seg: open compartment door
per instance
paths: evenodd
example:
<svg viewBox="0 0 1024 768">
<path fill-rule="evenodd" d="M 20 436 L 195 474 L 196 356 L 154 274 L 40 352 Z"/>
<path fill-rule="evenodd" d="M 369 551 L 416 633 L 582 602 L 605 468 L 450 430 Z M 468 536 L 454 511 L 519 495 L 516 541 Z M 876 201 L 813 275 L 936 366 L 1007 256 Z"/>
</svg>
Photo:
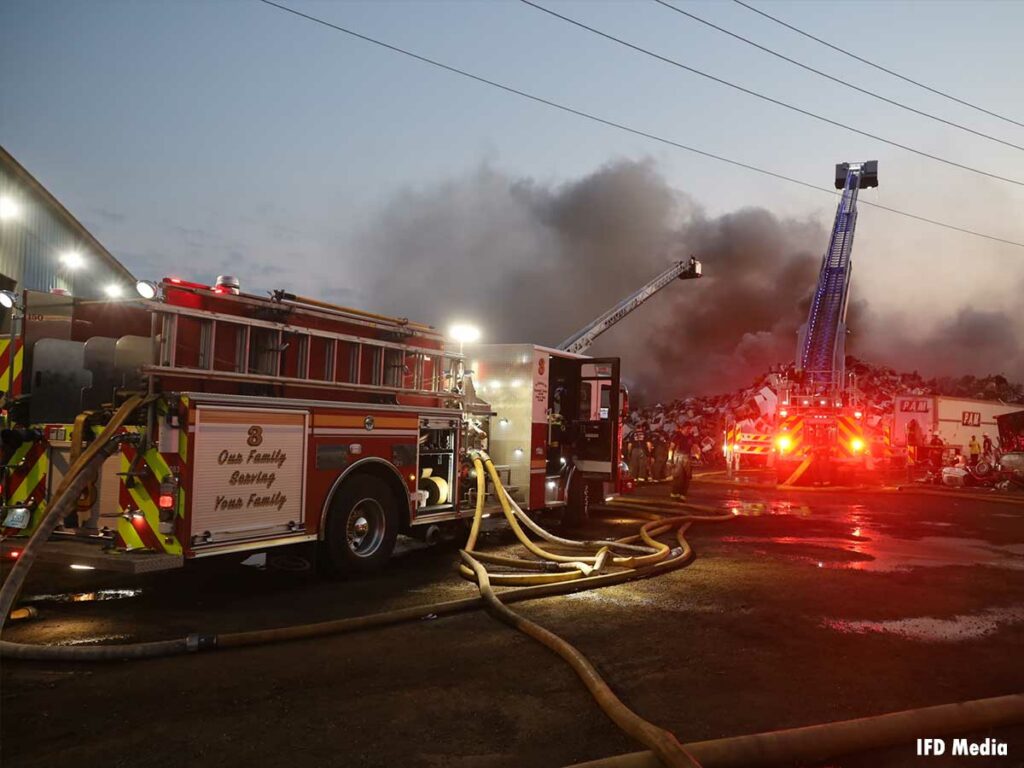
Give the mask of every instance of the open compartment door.
<svg viewBox="0 0 1024 768">
<path fill-rule="evenodd" d="M 574 438 L 574 457 L 576 469 L 586 476 L 614 481 L 618 475 L 620 447 L 619 431 L 620 423 L 620 362 L 618 358 L 561 360 L 561 364 L 572 368 L 576 385 L 572 391 L 571 409 Z"/>
</svg>

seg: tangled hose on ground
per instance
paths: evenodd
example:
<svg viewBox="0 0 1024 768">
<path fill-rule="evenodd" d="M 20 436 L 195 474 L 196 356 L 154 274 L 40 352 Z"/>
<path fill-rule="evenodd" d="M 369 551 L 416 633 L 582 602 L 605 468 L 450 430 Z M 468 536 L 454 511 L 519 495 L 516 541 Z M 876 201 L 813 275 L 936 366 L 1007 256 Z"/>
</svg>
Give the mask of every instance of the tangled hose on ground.
<svg viewBox="0 0 1024 768">
<path fill-rule="evenodd" d="M 460 555 L 463 561 L 460 572 L 466 578 L 475 580 L 490 612 L 500 620 L 539 642 L 563 658 L 580 678 L 607 716 L 628 735 L 649 747 L 662 763 L 673 768 L 694 768 L 700 765 L 672 733 L 642 718 L 623 703 L 581 652 L 569 643 L 548 630 L 509 609 L 491 587 L 491 582 L 506 584 L 533 584 L 556 583 L 593 576 L 609 566 L 637 572 L 674 559 L 688 559 L 693 553 L 683 534 L 694 520 L 719 521 L 733 519 L 732 515 L 682 515 L 668 518 L 642 511 L 639 516 L 648 519 L 636 535 L 614 540 L 578 541 L 556 536 L 535 523 L 522 510 L 503 486 L 493 463 L 484 452 L 471 452 L 478 481 L 476 507 L 470 537 Z M 505 517 L 519 542 L 539 560 L 500 557 L 474 551 L 483 515 L 485 483 L 481 480 L 486 467 Z M 542 548 L 526 535 L 520 523 L 548 542 L 581 551 L 580 555 L 561 555 Z M 490 574 L 481 561 L 531 571 L 548 571 L 540 574 Z M 675 550 L 655 538 L 675 529 L 679 548 Z M 616 549 L 630 554 L 615 555 Z"/>
<path fill-rule="evenodd" d="M 469 540 L 461 553 L 463 575 L 477 581 L 483 603 L 500 618 L 562 656 L 578 674 L 607 715 L 628 734 L 652 750 L 671 768 L 693 768 L 699 765 L 671 733 L 641 718 L 622 703 L 594 668 L 578 650 L 549 631 L 515 614 L 501 602 L 490 587 L 490 578 L 480 559 L 505 567 L 543 572 L 523 574 L 499 574 L 494 577 L 496 583 L 521 586 L 556 586 L 567 581 L 603 576 L 602 570 L 609 565 L 623 568 L 626 576 L 672 560 L 686 561 L 692 555 L 683 535 L 692 518 L 686 516 L 664 520 L 651 520 L 642 526 L 638 535 L 619 540 L 582 542 L 555 536 L 533 522 L 507 493 L 490 458 L 480 452 L 472 455 L 477 475 L 477 502 Z M 121 426 L 144 401 L 139 395 L 128 400 L 114 416 L 96 441 L 76 459 L 55 495 L 53 502 L 0 591 L 0 629 L 39 550 L 81 491 L 116 447 L 114 438 Z M 85 646 L 69 647 L 29 646 L 0 641 L 0 654 L 11 657 L 59 660 L 94 660 L 133 659 L 177 654 L 206 647 L 231 646 L 232 640 L 220 644 L 216 636 L 191 635 L 182 639 L 110 646 Z M 486 465 L 506 519 L 520 542 L 539 559 L 531 561 L 477 553 L 473 554 L 481 528 L 486 488 L 483 472 Z M 520 521 L 548 542 L 593 553 L 576 555 L 561 555 L 542 548 L 525 534 Z M 268 642 L 283 638 L 272 633 L 242 633 L 233 641 L 235 645 L 251 644 L 245 640 Z M 676 551 L 653 538 L 676 527 L 680 548 Z M 719 515 L 707 519 L 732 519 Z M 615 550 L 629 553 L 615 556 Z"/>
<path fill-rule="evenodd" d="M 477 510 L 462 558 L 480 588 L 480 596 L 343 619 L 271 629 L 211 635 L 196 635 L 159 642 L 88 646 L 41 646 L 0 641 L 0 657 L 49 661 L 110 661 L 165 656 L 210 649 L 252 646 L 358 631 L 487 607 L 499 617 L 565 657 L 615 723 L 652 749 L 648 752 L 607 758 L 587 765 L 629 768 L 662 764 L 691 767 L 705 760 L 707 768 L 804 761 L 811 755 L 820 760 L 844 753 L 907 741 L 917 732 L 928 732 L 936 735 L 977 730 L 1020 722 L 1024 716 L 1024 696 L 1019 695 L 909 711 L 873 718 L 682 745 L 669 733 L 640 718 L 619 701 L 585 658 L 570 644 L 506 608 L 509 603 L 582 591 L 652 577 L 686 565 L 694 554 L 684 535 L 691 522 L 730 520 L 733 515 L 690 515 L 667 517 L 642 508 L 664 509 L 663 503 L 645 499 L 612 500 L 631 517 L 648 520 L 637 535 L 613 541 L 576 541 L 556 536 L 532 522 L 497 482 L 502 508 L 546 541 L 564 546 L 635 553 L 654 557 L 645 565 L 599 574 L 596 552 L 592 562 L 582 558 L 570 559 L 570 569 L 578 563 L 591 568 L 588 575 L 575 574 L 569 582 L 553 581 L 510 589 L 497 596 L 491 588 L 489 575 L 479 561 L 484 554 L 474 551 L 481 527 L 486 478 L 477 470 Z M 123 407 L 100 436 L 70 469 L 44 521 L 60 519 L 61 510 L 74 500 L 89 477 L 129 409 Z M 34 557 L 32 553 L 15 580 L 13 569 L 0 593 L 0 606 L 11 607 Z M 663 553 L 667 547 L 653 538 L 675 528 L 680 548 Z M 501 559 L 518 567 L 547 571 L 549 565 L 511 558 Z M 41 524 L 26 549 L 49 536 Z M 687 504 L 671 506 L 706 512 L 710 508 Z M 0 630 L 8 613 L 0 614 Z M 550 561 L 561 569 L 565 562 Z"/>
<path fill-rule="evenodd" d="M 0 658 L 57 662 L 133 660 L 299 640 L 358 631 L 453 614 L 487 607 L 483 595 L 348 618 L 259 630 L 225 633 L 194 633 L 184 637 L 160 641 L 102 645 L 55 646 L 20 643 L 0 639 Z M 479 559 L 490 558 L 495 564 L 533 570 L 540 573 L 497 575 L 491 580 L 516 587 L 503 592 L 500 599 L 506 604 L 604 587 L 656 576 L 686 565 L 692 558 L 692 550 L 684 543 L 683 549 L 669 552 L 667 545 L 647 546 L 634 543 L 638 537 L 615 541 L 578 542 L 556 536 L 537 525 L 503 493 L 510 515 L 552 543 L 644 555 L 655 554 L 659 557 L 640 567 L 604 571 L 604 560 L 570 557 L 567 563 L 526 561 L 474 552 L 482 521 L 482 509 L 475 515 L 466 547 Z M 38 551 L 81 489 L 69 484 L 77 478 L 84 485 L 100 462 L 97 453 L 113 449 L 116 433 L 132 412 L 147 402 L 135 397 L 124 404 L 104 430 L 72 466 L 51 501 L 44 523 L 34 532 L 3 586 L 1 606 L 11 607 Z M 486 475 L 477 472 L 478 507 L 485 497 Z M 0 633 L 7 614 L 0 615 Z M 526 537 L 517 523 L 517 535 Z M 85 469 L 95 459 L 95 466 Z"/>
</svg>

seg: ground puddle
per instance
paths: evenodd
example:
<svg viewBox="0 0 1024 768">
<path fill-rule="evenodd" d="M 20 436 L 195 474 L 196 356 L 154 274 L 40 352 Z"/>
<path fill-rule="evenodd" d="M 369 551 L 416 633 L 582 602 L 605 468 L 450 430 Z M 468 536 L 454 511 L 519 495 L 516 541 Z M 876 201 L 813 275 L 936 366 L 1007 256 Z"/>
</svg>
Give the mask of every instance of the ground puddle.
<svg viewBox="0 0 1024 768">
<path fill-rule="evenodd" d="M 142 594 L 142 589 L 126 588 L 122 589 L 106 589 L 87 592 L 32 595 L 18 601 L 22 604 L 49 603 L 90 602 L 117 600 L 134 598 Z"/>
<path fill-rule="evenodd" d="M 993 608 L 977 614 L 964 614 L 945 619 L 930 617 L 920 617 L 881 621 L 854 621 L 826 618 L 822 622 L 825 627 L 839 632 L 861 634 L 890 634 L 909 640 L 938 643 L 945 642 L 963 642 L 982 638 L 995 633 L 1000 627 L 1024 622 L 1024 605 L 1000 608 Z"/>
<path fill-rule="evenodd" d="M 999 546 L 984 540 L 952 537 L 927 536 L 917 539 L 902 539 L 859 527 L 845 537 L 797 536 L 763 536 L 743 535 L 722 537 L 724 542 L 771 545 L 774 550 L 760 550 L 766 554 L 776 555 L 775 545 L 783 549 L 782 555 L 790 559 L 825 568 L 888 572 L 919 567 L 974 566 L 981 565 L 1013 570 L 1024 570 L 1024 545 L 1019 544 Z"/>
</svg>

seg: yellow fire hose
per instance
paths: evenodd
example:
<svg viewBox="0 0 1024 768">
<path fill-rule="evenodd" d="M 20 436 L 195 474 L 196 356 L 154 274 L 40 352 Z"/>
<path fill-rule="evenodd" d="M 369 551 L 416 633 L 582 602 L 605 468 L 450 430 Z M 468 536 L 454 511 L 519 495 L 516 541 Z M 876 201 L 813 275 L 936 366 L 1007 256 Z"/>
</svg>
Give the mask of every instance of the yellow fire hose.
<svg viewBox="0 0 1024 768">
<path fill-rule="evenodd" d="M 159 642 L 89 646 L 41 646 L 0 641 L 0 657 L 58 661 L 124 660 L 171 655 L 210 649 L 252 646 L 357 631 L 485 607 L 502 620 L 548 647 L 568 662 L 608 716 L 628 734 L 652 750 L 586 764 L 593 767 L 638 768 L 657 765 L 694 767 L 707 760 L 707 766 L 767 765 L 771 762 L 791 763 L 811 754 L 822 757 L 909 740 L 926 723 L 937 723 L 929 733 L 964 732 L 1024 721 L 1024 695 L 931 708 L 866 719 L 860 732 L 834 737 L 829 729 L 848 725 L 842 723 L 684 745 L 673 734 L 639 717 L 621 702 L 582 654 L 569 643 L 510 610 L 505 604 L 608 586 L 653 576 L 684 566 L 692 560 L 693 552 L 684 535 L 691 522 L 732 520 L 735 516 L 690 514 L 667 517 L 642 509 L 624 507 L 630 517 L 646 520 L 637 534 L 612 541 L 577 541 L 557 537 L 537 525 L 510 499 L 489 459 L 476 454 L 477 504 L 461 567 L 479 584 L 480 596 L 351 618 L 264 630 L 187 637 Z M 139 396 L 125 403 L 101 434 L 74 463 L 54 497 L 42 524 L 37 528 L 0 592 L 0 629 L 42 543 L 114 447 L 113 439 L 123 422 L 145 401 Z M 485 460 L 504 513 L 519 541 L 541 560 L 525 560 L 474 552 L 481 527 L 486 484 L 483 472 Z M 579 558 L 551 553 L 531 542 L 518 522 L 553 544 L 594 551 Z M 490 575 L 480 561 L 541 573 Z M 490 585 L 498 577 L 518 585 L 517 579 L 536 580 L 497 595 Z M 654 538 L 674 529 L 680 548 L 674 549 Z M 672 503 L 673 508 L 709 511 L 707 507 Z M 903 730 L 897 730 L 887 718 L 902 716 Z M 918 723 L 916 731 L 907 731 L 907 722 Z M 617 566 L 620 570 L 601 572 L 606 566 Z M 640 554 L 612 555 L 615 550 Z"/>
<path fill-rule="evenodd" d="M 492 461 L 482 452 L 471 453 L 478 480 L 478 492 L 473 527 L 477 531 L 483 514 L 484 498 L 479 480 L 486 466 L 505 517 L 520 543 L 530 552 L 558 568 L 569 568 L 565 572 L 522 575 L 490 575 L 481 560 L 531 571 L 546 567 L 543 562 L 479 554 L 473 551 L 476 540 L 472 535 L 460 555 L 465 563 L 460 569 L 462 575 L 475 580 L 489 610 L 500 620 L 539 642 L 563 658 L 577 674 L 606 715 L 629 736 L 648 746 L 664 765 L 674 768 L 693 768 L 700 765 L 673 734 L 644 719 L 630 709 L 619 699 L 593 666 L 575 647 L 553 633 L 509 609 L 491 587 L 491 583 L 527 583 L 541 584 L 585 577 L 608 566 L 618 566 L 634 571 L 657 565 L 672 556 L 672 548 L 654 538 L 675 528 L 680 548 L 676 557 L 686 559 L 693 553 L 683 535 L 694 516 L 659 517 L 643 524 L 638 535 L 614 541 L 581 542 L 554 536 L 528 519 L 504 488 Z M 568 556 L 551 553 L 534 543 L 518 524 L 520 520 L 548 541 L 594 553 L 580 556 Z M 617 556 L 610 554 L 614 548 L 623 546 L 646 552 L 640 555 Z M 715 515 L 707 518 L 714 520 L 734 519 L 732 515 Z M 643 541 L 643 548 L 631 543 L 637 539 Z"/>
<path fill-rule="evenodd" d="M 537 624 L 520 616 L 504 605 L 491 588 L 486 570 L 480 562 L 464 550 L 460 554 L 475 574 L 480 591 L 487 602 L 487 608 L 501 620 L 544 645 L 564 659 L 578 675 L 605 713 L 621 729 L 635 739 L 651 748 L 663 764 L 676 768 L 699 768 L 699 765 L 671 733 L 654 725 L 631 710 L 618 698 L 585 656 L 569 643 Z"/>
<path fill-rule="evenodd" d="M 824 724 L 692 743 L 684 745 L 706 768 L 756 768 L 760 766 L 816 764 L 847 754 L 911 743 L 923 734 L 931 738 L 966 733 L 983 732 L 996 727 L 1015 725 L 1024 722 L 1024 693 L 948 704 Z M 657 768 L 662 765 L 654 752 L 638 752 L 580 763 L 568 768 Z"/>
<path fill-rule="evenodd" d="M 26 644 L 0 640 L 0 657 L 28 660 L 65 661 L 101 661 L 138 659 L 215 649 L 249 646 L 326 636 L 420 620 L 428 616 L 445 616 L 486 606 L 485 598 L 479 596 L 418 606 L 357 617 L 253 631 L 217 634 L 198 633 L 166 641 L 104 645 L 56 646 Z M 603 573 L 604 559 L 585 562 L 573 557 L 562 563 L 547 560 L 529 561 L 476 552 L 476 556 L 501 565 L 538 573 L 506 575 L 507 583 L 518 586 L 502 593 L 502 601 L 510 603 L 599 588 L 655 576 L 686 565 L 693 557 L 688 545 L 680 551 L 651 564 Z M 95 441 L 75 461 L 52 499 L 45 520 L 30 539 L 3 586 L 1 607 L 8 608 L 0 618 L 0 632 L 38 550 L 102 462 L 98 454 L 113 451 L 113 438 L 132 412 L 148 401 L 137 396 L 126 402 Z M 661 553 L 668 547 L 647 547 L 624 541 L 577 542 L 555 536 L 536 525 L 552 542 L 582 547 L 617 549 L 628 552 Z M 479 536 L 487 476 L 477 470 L 478 507 L 466 546 L 472 552 Z M 536 526 L 507 496 L 498 482 L 513 519 L 517 513 L 526 525 Z M 526 538 L 522 530 L 516 526 L 517 534 Z"/>
</svg>

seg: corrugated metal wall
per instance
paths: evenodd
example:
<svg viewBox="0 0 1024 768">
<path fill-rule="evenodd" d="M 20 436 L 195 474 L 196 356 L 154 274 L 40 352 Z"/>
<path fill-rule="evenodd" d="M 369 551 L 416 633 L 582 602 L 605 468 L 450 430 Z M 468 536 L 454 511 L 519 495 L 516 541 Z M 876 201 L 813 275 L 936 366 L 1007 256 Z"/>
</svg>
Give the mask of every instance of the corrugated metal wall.
<svg viewBox="0 0 1024 768">
<path fill-rule="evenodd" d="M 0 195 L 10 199 L 17 208 L 17 214 L 0 220 L 0 274 L 15 281 L 17 290 L 26 289 L 49 292 L 55 289 L 63 289 L 76 296 L 98 298 L 104 296 L 104 287 L 112 282 L 119 282 L 127 291 L 131 289 L 123 277 L 108 266 L 105 257 L 95 252 L 65 220 L 54 211 L 48 202 L 42 199 L 0 164 Z M 60 263 L 60 254 L 73 250 L 81 254 L 84 263 L 80 270 L 73 272 Z"/>
</svg>

